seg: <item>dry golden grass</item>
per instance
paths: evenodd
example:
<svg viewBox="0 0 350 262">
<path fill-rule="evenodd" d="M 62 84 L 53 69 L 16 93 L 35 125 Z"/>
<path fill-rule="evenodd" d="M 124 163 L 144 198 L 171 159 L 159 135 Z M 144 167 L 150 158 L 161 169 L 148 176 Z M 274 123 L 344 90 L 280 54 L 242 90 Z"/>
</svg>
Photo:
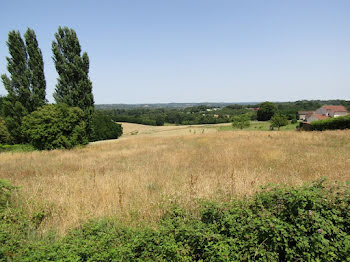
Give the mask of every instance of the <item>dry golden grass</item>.
<svg viewBox="0 0 350 262">
<path fill-rule="evenodd" d="M 217 127 L 227 125 L 231 125 L 231 123 L 220 124 L 202 125 L 196 125 L 166 126 L 152 126 L 130 123 L 122 123 L 123 128 L 124 138 L 130 136 L 160 136 L 158 135 L 165 136 L 173 136 L 195 134 L 200 134 L 218 132 Z"/>
<path fill-rule="evenodd" d="M 282 132 L 242 131 L 192 134 L 186 129 L 186 135 L 170 136 L 162 136 L 162 131 L 157 135 L 129 136 L 113 141 L 92 144 L 86 147 L 67 151 L 62 150 L 24 153 L 0 153 L 0 178 L 9 179 L 12 183 L 21 187 L 19 198 L 23 207 L 31 214 L 43 210 L 49 213 L 41 226 L 43 232 L 52 228 L 64 233 L 68 229 L 92 217 L 113 216 L 124 222 L 147 220 L 151 222 L 157 220 L 165 205 L 173 201 L 189 206 L 197 198 L 227 200 L 234 196 L 243 196 L 252 194 L 262 185 L 272 182 L 296 185 L 323 177 L 341 181 L 350 180 L 350 131 L 304 132 L 288 131 Z"/>
</svg>

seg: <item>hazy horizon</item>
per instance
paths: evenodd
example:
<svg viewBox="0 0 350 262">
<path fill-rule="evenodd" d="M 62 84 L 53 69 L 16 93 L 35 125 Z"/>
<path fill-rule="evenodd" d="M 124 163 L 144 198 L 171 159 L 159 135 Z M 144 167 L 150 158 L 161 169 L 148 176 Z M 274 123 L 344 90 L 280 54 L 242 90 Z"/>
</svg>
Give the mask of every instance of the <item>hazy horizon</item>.
<svg viewBox="0 0 350 262">
<path fill-rule="evenodd" d="M 300 101 L 306 99 L 300 99 L 302 100 L 286 101 L 273 101 L 269 100 L 259 101 L 244 101 L 240 102 L 234 101 L 212 101 L 186 102 L 160 102 L 140 103 L 96 103 L 94 104 L 101 105 L 111 105 L 116 104 L 116 105 L 120 104 L 123 105 L 145 105 L 147 104 L 151 105 L 160 104 L 249 104 L 259 104 L 265 102 L 282 103 L 286 103 Z M 333 100 L 342 100 L 349 101 L 349 99 L 343 99 L 340 98 L 336 99 L 320 99 L 306 100 L 309 101 L 314 101 L 318 100 L 322 101 Z"/>
<path fill-rule="evenodd" d="M 38 0 L 34 2 L 5 0 L 2 4 L 2 10 L 0 36 L 0 74 L 8 73 L 6 69 L 7 62 L 5 57 L 9 55 L 6 43 L 9 30 L 20 30 L 22 37 L 27 27 L 34 29 L 44 58 L 47 87 L 47 98 L 53 103 L 52 94 L 55 88 L 57 75 L 52 59 L 51 44 L 58 26 L 68 26 L 76 31 L 83 51 L 88 53 L 90 60 L 90 75 L 96 104 L 143 104 L 166 103 L 195 103 L 231 101 L 241 102 L 252 101 L 284 101 L 341 99 L 350 100 L 350 2 L 345 0 L 333 1 L 316 0 L 304 1 L 237 1 L 181 0 L 172 2 L 159 0 L 141 1 L 71 1 L 64 0 L 54 5 L 49 1 Z M 5 96 L 6 92 L 0 80 L 0 94 Z"/>
</svg>

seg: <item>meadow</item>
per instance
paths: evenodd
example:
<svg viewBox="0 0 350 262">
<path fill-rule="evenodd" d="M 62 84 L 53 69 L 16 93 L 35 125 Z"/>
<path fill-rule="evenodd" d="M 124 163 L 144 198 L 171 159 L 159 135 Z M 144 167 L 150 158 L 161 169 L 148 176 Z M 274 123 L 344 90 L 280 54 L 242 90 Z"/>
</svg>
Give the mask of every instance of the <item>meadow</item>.
<svg viewBox="0 0 350 262">
<path fill-rule="evenodd" d="M 87 146 L 68 150 L 21 152 L 5 152 L 0 154 L 0 179 L 7 179 L 13 184 L 20 187 L 15 193 L 16 205 L 25 211 L 28 216 L 39 216 L 41 220 L 38 230 L 43 233 L 54 230 L 62 234 L 92 218 L 103 217 L 112 217 L 124 224 L 152 223 L 158 221 L 166 207 L 174 203 L 184 207 L 192 207 L 198 199 L 216 200 L 224 203 L 234 198 L 244 198 L 253 194 L 268 183 L 298 185 L 324 177 L 332 181 L 350 181 L 350 130 L 317 132 L 277 131 L 219 131 L 226 128 L 219 125 L 150 127 L 134 124 L 123 124 L 125 134 L 120 139 L 93 143 Z"/>
</svg>

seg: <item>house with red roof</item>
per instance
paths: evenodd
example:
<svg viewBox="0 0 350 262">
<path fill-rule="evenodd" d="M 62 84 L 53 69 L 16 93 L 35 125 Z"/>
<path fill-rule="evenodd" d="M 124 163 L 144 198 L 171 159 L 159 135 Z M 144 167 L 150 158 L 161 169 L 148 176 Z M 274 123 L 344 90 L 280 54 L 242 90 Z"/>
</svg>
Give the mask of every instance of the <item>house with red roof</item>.
<svg viewBox="0 0 350 262">
<path fill-rule="evenodd" d="M 314 112 L 310 111 L 306 112 L 299 112 L 299 118 L 309 123 L 314 122 L 312 121 L 323 120 L 331 117 L 335 117 L 346 116 L 348 115 L 347 109 L 344 106 L 340 105 L 325 105 L 318 109 Z M 300 117 L 301 116 L 303 116 L 303 119 Z"/>
<path fill-rule="evenodd" d="M 298 114 L 298 118 L 299 120 L 303 120 L 305 121 L 308 115 L 311 115 L 315 112 L 313 111 L 299 111 Z"/>
<path fill-rule="evenodd" d="M 309 115 L 307 118 L 307 122 L 312 123 L 310 122 L 321 120 L 327 119 L 330 117 L 325 115 L 319 114 L 314 113 L 314 114 Z"/>
<path fill-rule="evenodd" d="M 345 107 L 341 105 L 325 105 L 315 111 L 316 114 L 320 114 L 332 117 L 346 116 L 347 115 L 347 111 Z"/>
</svg>

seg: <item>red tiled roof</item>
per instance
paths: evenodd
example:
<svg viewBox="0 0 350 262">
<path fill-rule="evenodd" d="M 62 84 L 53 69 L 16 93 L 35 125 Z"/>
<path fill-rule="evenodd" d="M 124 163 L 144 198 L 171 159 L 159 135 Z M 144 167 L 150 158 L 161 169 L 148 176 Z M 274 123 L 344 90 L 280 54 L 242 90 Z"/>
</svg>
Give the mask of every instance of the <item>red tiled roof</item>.
<svg viewBox="0 0 350 262">
<path fill-rule="evenodd" d="M 335 112 L 347 112 L 346 108 L 344 106 L 340 105 L 325 105 L 321 107 L 324 108 L 328 110 L 331 110 Z"/>
<path fill-rule="evenodd" d="M 325 115 L 319 114 L 313 114 L 309 117 L 313 116 L 320 120 L 328 119 L 329 117 Z"/>
</svg>

